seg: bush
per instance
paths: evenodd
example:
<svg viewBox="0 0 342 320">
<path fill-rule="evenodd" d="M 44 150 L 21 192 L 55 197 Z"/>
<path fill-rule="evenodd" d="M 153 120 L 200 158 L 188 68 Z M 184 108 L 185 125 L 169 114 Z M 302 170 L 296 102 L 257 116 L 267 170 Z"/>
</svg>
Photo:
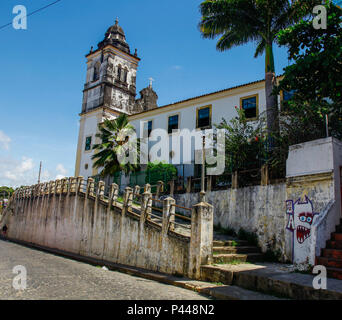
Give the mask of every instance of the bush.
<svg viewBox="0 0 342 320">
<path fill-rule="evenodd" d="M 162 181 L 166 184 L 177 177 L 177 169 L 171 164 L 160 162 L 159 163 L 155 162 L 156 163 L 149 163 L 147 167 L 146 174 L 145 182 L 150 184 L 152 185 L 156 185 L 158 181 Z"/>
<path fill-rule="evenodd" d="M 240 240 L 244 240 L 248 241 L 249 244 L 256 246 L 258 246 L 258 237 L 256 233 L 252 232 L 245 231 L 244 229 L 240 228 L 238 234 L 238 239 Z"/>
</svg>

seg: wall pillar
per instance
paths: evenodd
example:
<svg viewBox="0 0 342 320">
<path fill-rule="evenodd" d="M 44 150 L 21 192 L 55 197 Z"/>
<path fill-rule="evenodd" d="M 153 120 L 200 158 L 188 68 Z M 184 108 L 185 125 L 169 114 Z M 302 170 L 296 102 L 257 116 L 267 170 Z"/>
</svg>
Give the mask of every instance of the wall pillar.
<svg viewBox="0 0 342 320">
<path fill-rule="evenodd" d="M 188 178 L 187 176 L 187 180 L 186 193 L 191 193 L 192 179 L 190 175 Z"/>
<path fill-rule="evenodd" d="M 174 228 L 174 224 L 171 223 L 173 222 L 174 222 L 175 217 L 174 213 L 175 209 L 174 204 L 175 204 L 175 200 L 173 198 L 169 197 L 163 200 L 163 212 L 162 227 L 162 231 L 160 237 L 160 246 L 161 250 L 160 251 L 159 268 L 163 268 L 164 272 L 167 265 L 168 265 L 168 261 L 170 258 L 168 253 L 168 249 L 166 245 L 167 242 L 168 232 L 170 229 L 171 224 L 172 224 L 172 230 Z"/>
<path fill-rule="evenodd" d="M 200 279 L 200 266 L 212 263 L 213 249 L 213 216 L 214 210 L 213 206 L 207 203 L 202 202 L 192 207 L 191 235 L 190 244 L 189 264 L 189 268 L 188 273 L 191 278 Z"/>
<path fill-rule="evenodd" d="M 266 164 L 262 166 L 261 171 L 261 185 L 263 186 L 267 186 L 269 183 L 269 174 L 268 165 Z"/>
<path fill-rule="evenodd" d="M 156 198 L 157 199 L 159 199 L 160 194 L 163 192 L 164 188 L 164 182 L 162 181 L 158 181 L 157 185 Z"/>
<path fill-rule="evenodd" d="M 174 195 L 175 184 L 175 180 L 171 180 L 169 183 L 170 189 L 170 197 L 173 197 Z"/>
<path fill-rule="evenodd" d="M 211 192 L 212 188 L 212 176 L 207 176 L 207 192 Z"/>
<path fill-rule="evenodd" d="M 235 170 L 232 174 L 232 189 L 238 189 L 238 172 L 236 171 Z"/>
</svg>

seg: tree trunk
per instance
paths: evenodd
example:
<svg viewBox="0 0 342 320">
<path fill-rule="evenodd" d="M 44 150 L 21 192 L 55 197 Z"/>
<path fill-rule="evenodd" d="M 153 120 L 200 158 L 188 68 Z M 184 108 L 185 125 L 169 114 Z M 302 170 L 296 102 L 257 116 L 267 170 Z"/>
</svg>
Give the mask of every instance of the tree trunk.
<svg viewBox="0 0 342 320">
<path fill-rule="evenodd" d="M 272 94 L 274 88 L 276 84 L 276 80 L 274 63 L 273 48 L 271 43 L 270 45 L 266 45 L 266 51 L 265 74 L 265 82 L 266 104 L 267 127 L 267 131 L 269 135 L 275 134 L 275 133 L 279 132 L 279 119 L 278 102 L 277 95 Z"/>
</svg>

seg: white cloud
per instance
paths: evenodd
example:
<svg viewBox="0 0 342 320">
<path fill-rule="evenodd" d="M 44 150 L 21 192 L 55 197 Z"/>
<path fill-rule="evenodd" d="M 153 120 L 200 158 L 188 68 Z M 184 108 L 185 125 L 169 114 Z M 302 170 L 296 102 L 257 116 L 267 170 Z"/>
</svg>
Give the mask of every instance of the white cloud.
<svg viewBox="0 0 342 320">
<path fill-rule="evenodd" d="M 23 185 L 31 185 L 37 183 L 38 173 L 34 171 L 35 166 L 33 160 L 33 159 L 27 157 L 23 157 L 20 161 L 9 158 L 0 158 L 0 185 L 3 185 L 15 187 Z"/>
<path fill-rule="evenodd" d="M 56 168 L 57 174 L 56 179 L 61 179 L 65 178 L 68 171 L 65 168 L 62 164 L 58 164 Z"/>
<path fill-rule="evenodd" d="M 0 145 L 3 149 L 7 150 L 9 149 L 10 141 L 11 143 L 11 138 L 7 136 L 4 132 L 0 130 Z"/>
<path fill-rule="evenodd" d="M 176 65 L 172 66 L 172 69 L 175 70 L 182 70 L 183 68 L 183 67 L 179 65 Z"/>
</svg>

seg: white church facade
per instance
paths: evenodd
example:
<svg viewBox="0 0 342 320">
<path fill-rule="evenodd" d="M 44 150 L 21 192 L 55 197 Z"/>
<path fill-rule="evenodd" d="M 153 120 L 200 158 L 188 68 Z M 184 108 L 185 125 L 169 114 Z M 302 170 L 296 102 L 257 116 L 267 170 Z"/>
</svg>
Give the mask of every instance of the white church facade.
<svg viewBox="0 0 342 320">
<path fill-rule="evenodd" d="M 158 128 L 166 131 L 169 137 L 169 152 L 164 155 L 161 160 L 178 165 L 187 164 L 185 172 L 183 167 L 182 175 L 187 176 L 194 176 L 196 152 L 202 150 L 201 139 L 197 139 L 191 146 L 191 159 L 183 160 L 182 147 L 171 142 L 182 130 L 186 129 L 198 135 L 202 135 L 202 130 L 214 128 L 214 124 L 219 124 L 223 118 L 228 121 L 237 116 L 236 107 L 244 109 L 247 118 L 251 121 L 257 121 L 260 115 L 266 111 L 265 80 L 257 81 L 177 102 L 169 105 L 158 107 L 157 102 L 158 97 L 152 87 L 152 83 L 146 88 L 140 91 L 141 98 L 136 99 L 136 80 L 139 61 L 136 49 L 133 55 L 128 45 L 123 31 L 116 20 L 115 25 L 109 28 L 103 41 L 98 44 L 98 49 L 87 54 L 87 77 L 84 92 L 77 151 L 75 175 L 86 178 L 97 175 L 100 171 L 93 167 L 92 157 L 94 153 L 92 146 L 98 142 L 96 136 L 98 125 L 106 119 L 112 119 L 123 113 L 128 114 L 130 123 L 135 127 L 138 137 L 146 136 L 146 131 L 151 140 L 158 140 L 153 134 Z M 281 104 L 281 97 L 279 97 L 279 107 Z M 150 157 L 150 161 L 157 160 Z"/>
</svg>

